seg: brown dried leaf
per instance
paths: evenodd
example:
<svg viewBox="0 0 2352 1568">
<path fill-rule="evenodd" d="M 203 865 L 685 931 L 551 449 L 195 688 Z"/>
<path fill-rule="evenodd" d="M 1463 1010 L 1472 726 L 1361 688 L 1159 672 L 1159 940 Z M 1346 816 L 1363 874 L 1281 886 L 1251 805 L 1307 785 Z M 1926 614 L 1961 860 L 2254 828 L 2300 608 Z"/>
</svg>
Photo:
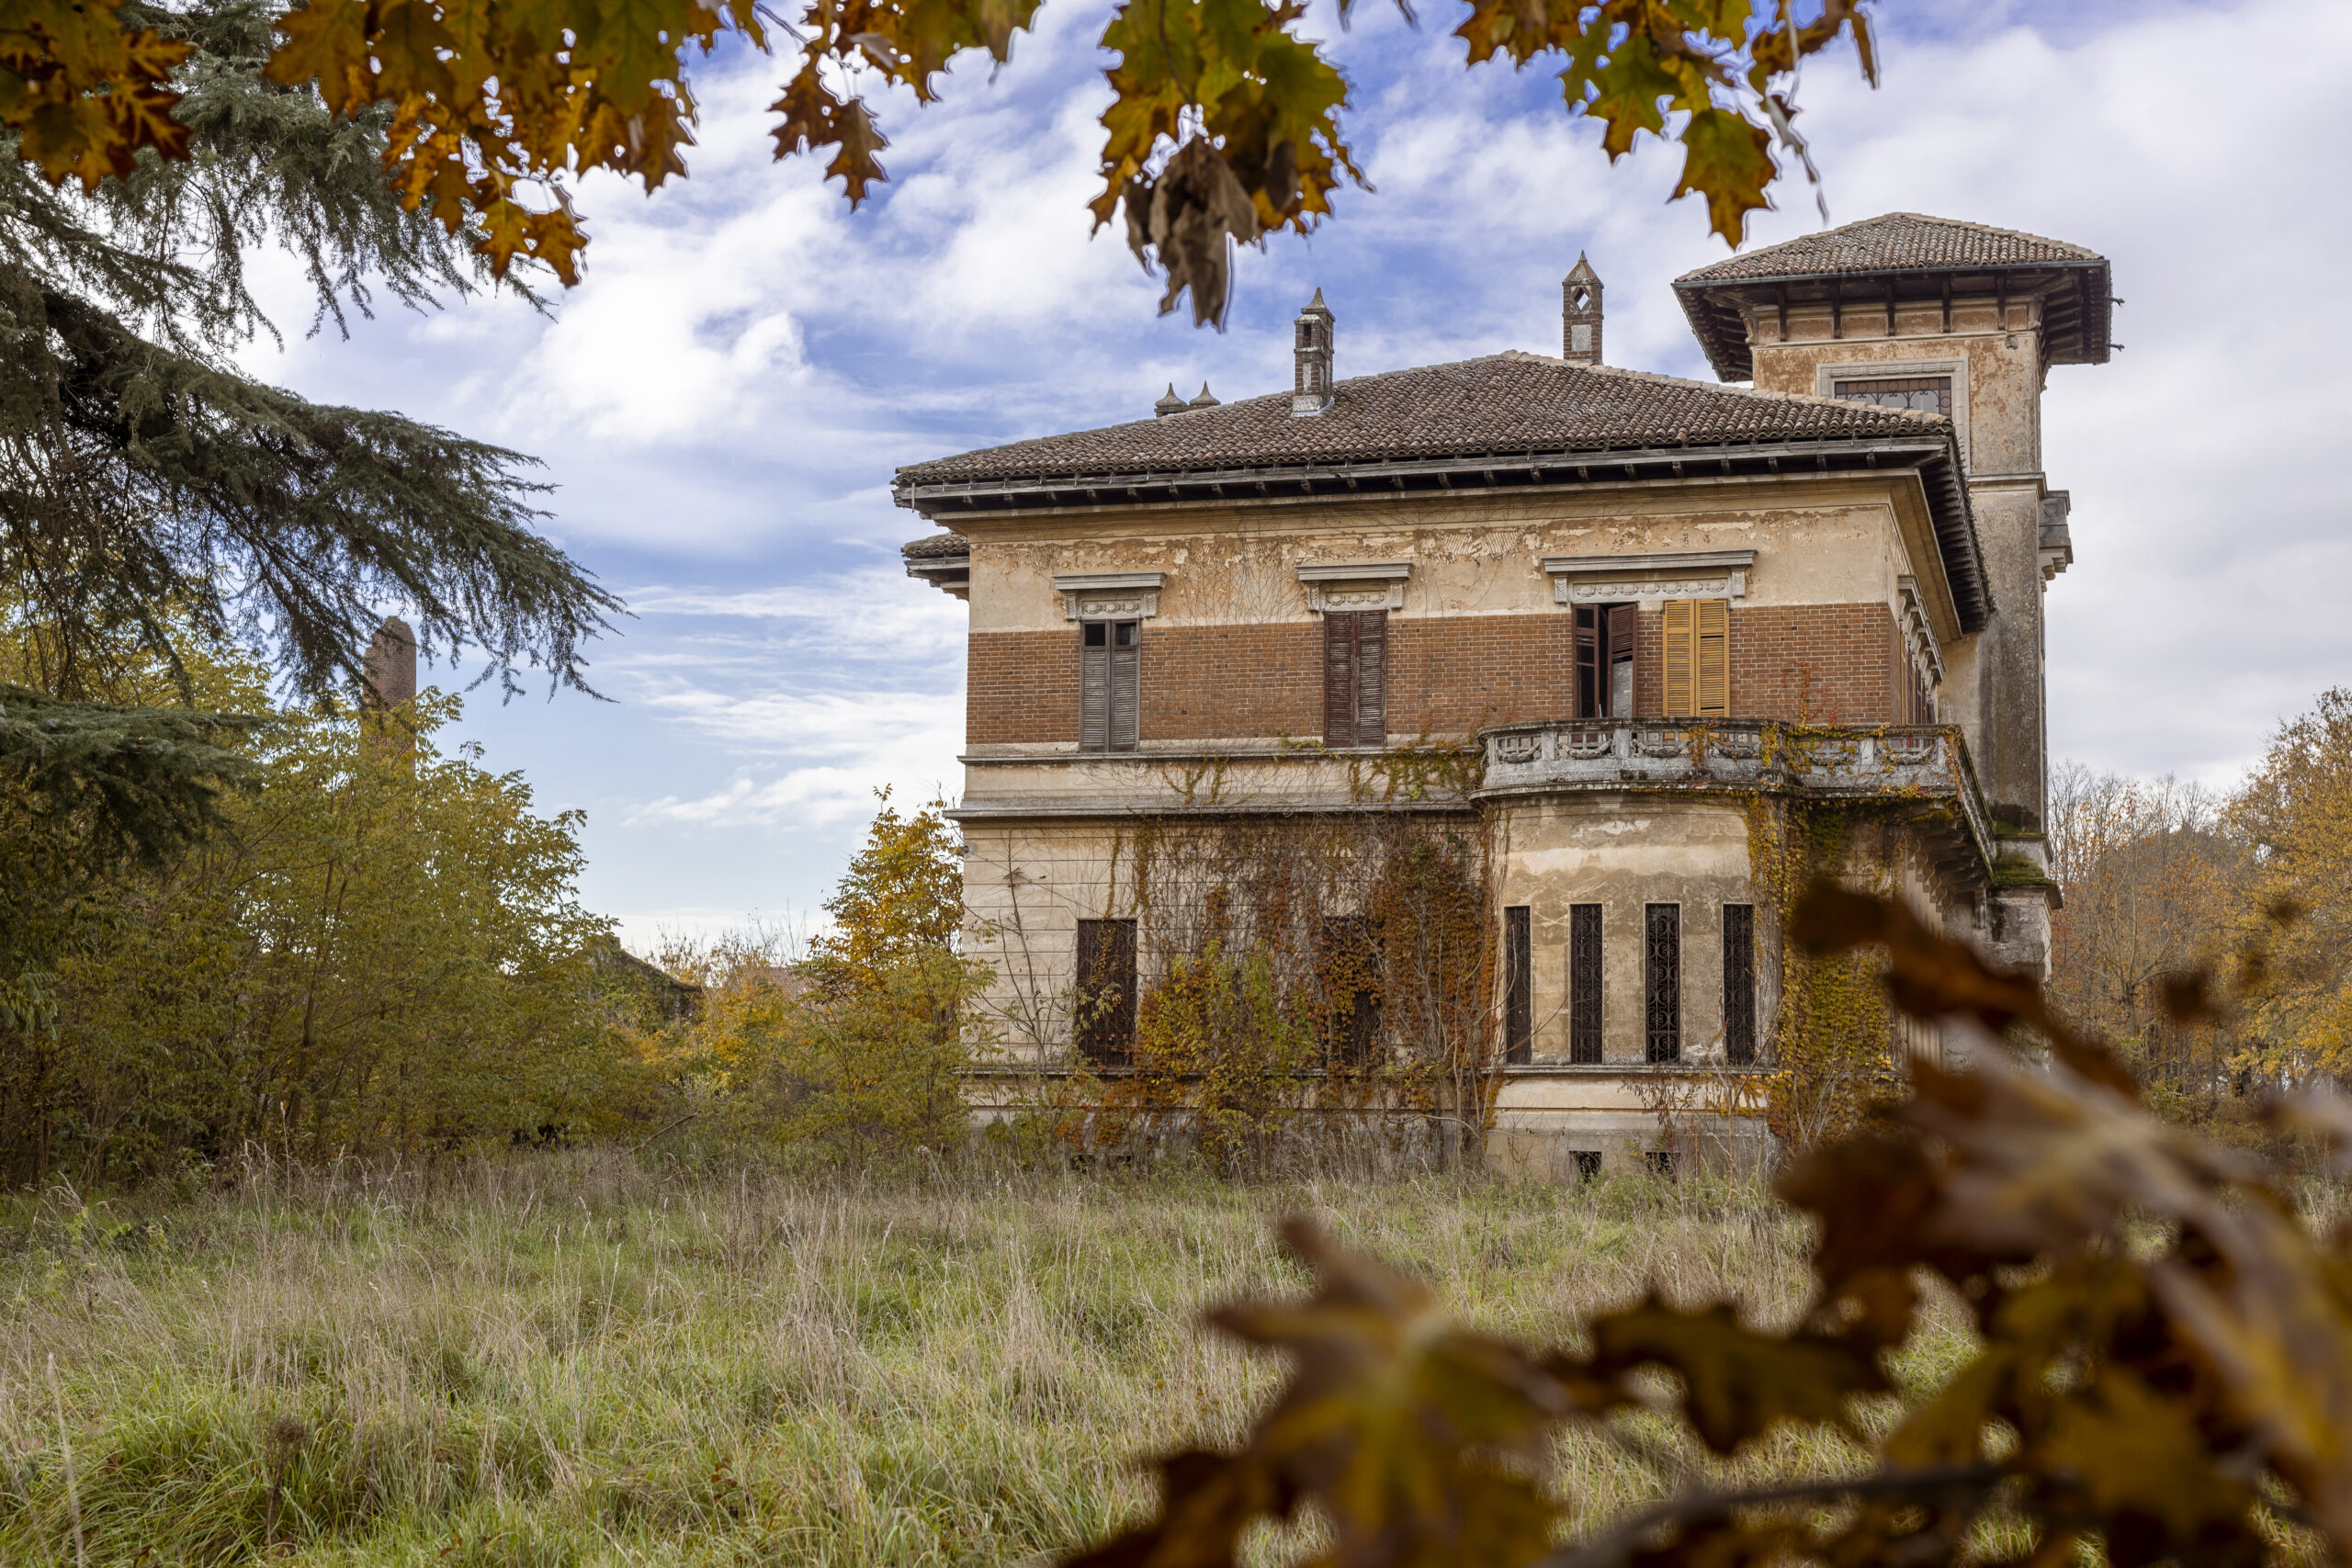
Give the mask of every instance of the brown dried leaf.
<svg viewBox="0 0 2352 1568">
<path fill-rule="evenodd" d="M 1650 1365 L 1663 1366 L 1682 1379 L 1684 1414 L 1708 1446 L 1726 1455 L 1783 1420 L 1815 1424 L 1843 1423 L 1847 1401 L 1854 1394 L 1883 1392 L 1889 1387 L 1872 1354 L 1851 1344 L 1801 1333 L 1785 1337 L 1760 1334 L 1741 1325 L 1733 1307 L 1721 1304 L 1693 1312 L 1678 1311 L 1654 1295 L 1635 1306 L 1599 1318 L 1590 1325 L 1595 1347 L 1590 1365 L 1595 1375 L 1607 1378 Z"/>
</svg>

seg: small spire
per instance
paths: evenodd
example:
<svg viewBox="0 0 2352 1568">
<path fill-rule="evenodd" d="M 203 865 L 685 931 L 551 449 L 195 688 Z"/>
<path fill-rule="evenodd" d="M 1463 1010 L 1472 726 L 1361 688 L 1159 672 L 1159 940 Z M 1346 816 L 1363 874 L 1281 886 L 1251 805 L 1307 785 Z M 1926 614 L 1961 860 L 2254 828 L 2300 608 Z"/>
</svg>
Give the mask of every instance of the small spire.
<svg viewBox="0 0 2352 1568">
<path fill-rule="evenodd" d="M 1568 362 L 1597 366 L 1602 363 L 1602 284 L 1581 251 L 1577 265 L 1563 280 L 1563 355 Z"/>
<path fill-rule="evenodd" d="M 1220 406 L 1221 400 L 1216 398 L 1210 390 L 1208 384 L 1204 378 L 1200 393 L 1190 400 L 1188 407 L 1196 410 Z"/>
<path fill-rule="evenodd" d="M 1175 392 L 1171 382 L 1161 399 L 1158 400 L 1153 406 L 1156 418 L 1186 412 L 1186 400 Z"/>
</svg>

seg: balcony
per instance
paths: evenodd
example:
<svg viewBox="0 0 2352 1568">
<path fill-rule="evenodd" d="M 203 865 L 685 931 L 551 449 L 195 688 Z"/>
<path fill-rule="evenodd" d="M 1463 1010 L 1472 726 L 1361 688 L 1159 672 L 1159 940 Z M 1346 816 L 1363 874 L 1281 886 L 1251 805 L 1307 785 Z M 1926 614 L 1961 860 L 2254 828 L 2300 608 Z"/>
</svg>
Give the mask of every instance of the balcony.
<svg viewBox="0 0 2352 1568">
<path fill-rule="evenodd" d="M 1917 801 L 1924 816 L 1945 816 L 1959 829 L 1955 858 L 1972 859 L 1988 874 L 1996 853 L 1990 824 L 1962 735 L 1951 727 L 1819 728 L 1765 722 L 1630 719 L 1507 726 L 1482 731 L 1483 780 L 1475 798 L 1496 802 L 1516 795 L 1632 791 L 1781 795 L 1825 800 Z"/>
</svg>

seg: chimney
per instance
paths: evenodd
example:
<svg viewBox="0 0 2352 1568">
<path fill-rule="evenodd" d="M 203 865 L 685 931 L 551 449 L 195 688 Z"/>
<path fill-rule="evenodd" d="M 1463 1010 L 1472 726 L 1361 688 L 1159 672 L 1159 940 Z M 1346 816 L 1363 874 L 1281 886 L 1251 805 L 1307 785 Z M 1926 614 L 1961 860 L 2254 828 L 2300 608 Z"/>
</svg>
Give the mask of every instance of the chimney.
<svg viewBox="0 0 2352 1568">
<path fill-rule="evenodd" d="M 1563 281 L 1563 357 L 1570 364 L 1602 365 L 1602 284 L 1581 252 L 1577 265 Z"/>
<path fill-rule="evenodd" d="M 1200 393 L 1189 401 L 1188 409 L 1198 410 L 1220 406 L 1221 401 L 1211 393 L 1207 383 L 1204 378 Z"/>
<path fill-rule="evenodd" d="M 401 618 L 394 616 L 384 619 L 372 639 L 365 660 L 365 689 L 362 694 L 363 706 L 378 710 L 390 710 L 413 701 L 417 689 L 416 641 L 412 628 Z"/>
<path fill-rule="evenodd" d="M 1324 301 L 1318 287 L 1314 297 L 1295 321 L 1295 380 L 1292 411 L 1294 416 L 1317 416 L 1330 406 L 1333 397 L 1334 318 Z"/>
<path fill-rule="evenodd" d="M 1154 403 L 1155 417 L 1163 417 L 1185 412 L 1187 405 L 1185 400 L 1175 392 L 1171 381 L 1164 395 Z"/>
</svg>

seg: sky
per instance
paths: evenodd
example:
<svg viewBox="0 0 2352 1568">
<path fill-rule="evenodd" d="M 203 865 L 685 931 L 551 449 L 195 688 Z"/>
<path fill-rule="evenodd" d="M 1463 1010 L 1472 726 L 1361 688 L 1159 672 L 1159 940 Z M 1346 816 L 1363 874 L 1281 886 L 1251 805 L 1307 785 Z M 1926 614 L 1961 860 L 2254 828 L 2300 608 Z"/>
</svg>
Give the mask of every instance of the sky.
<svg viewBox="0 0 2352 1568">
<path fill-rule="evenodd" d="M 901 573 L 898 546 L 932 529 L 889 498 L 896 467 L 978 446 L 1144 417 L 1168 384 L 1234 399 L 1289 385 L 1288 320 L 1318 286 L 1334 312 L 1340 377 L 1558 344 L 1559 277 L 1585 253 L 1604 281 L 1611 363 L 1705 379 L 1709 374 L 1669 291 L 1671 277 L 1725 254 L 1695 200 L 1668 203 L 1679 154 L 1654 141 L 1611 167 L 1592 127 L 1565 115 L 1552 70 L 1464 69 L 1449 6 L 1419 5 L 1420 26 L 1365 0 L 1342 29 L 1328 0 L 1312 0 L 1304 31 L 1329 41 L 1351 86 L 1345 129 L 1374 189 L 1341 194 L 1333 222 L 1240 254 L 1236 310 L 1222 334 L 1155 314 L 1159 290 L 1111 231 L 1090 238 L 1107 6 L 1051 0 L 1002 70 L 960 62 L 933 106 L 880 94 L 890 185 L 855 214 L 811 160 L 774 163 L 767 128 L 783 66 L 744 51 L 715 56 L 695 77 L 703 117 L 689 178 L 653 195 L 599 175 L 575 189 L 592 237 L 584 280 L 541 312 L 511 297 L 466 297 L 301 338 L 310 303 L 291 271 L 265 289 L 288 333 L 248 351 L 252 372 L 318 400 L 393 409 L 543 459 L 549 535 L 630 606 L 589 657 L 603 698 L 473 691 L 460 728 L 496 770 L 522 769 L 544 808 L 584 811 L 582 897 L 637 945 L 757 924 L 808 930 L 887 786 L 902 804 L 958 789 L 965 607 Z M 1800 99 L 1834 222 L 1907 209 L 2022 230 L 2094 247 L 2111 260 L 2120 351 L 2107 366 L 2054 367 L 2044 401 L 2046 471 L 2072 495 L 2075 566 L 2048 590 L 2052 754 L 2101 770 L 2232 784 L 2280 721 L 2352 674 L 2352 483 L 2339 327 L 2326 315 L 2352 257 L 2352 211 L 2329 164 L 2352 8 L 2298 0 L 1886 0 L 1876 92 L 1844 49 L 1806 62 Z M 1786 183 L 1747 243 L 1772 243 L 1822 226 L 1810 191 Z M 424 680 L 462 686 L 478 665 L 424 671 Z"/>
</svg>

